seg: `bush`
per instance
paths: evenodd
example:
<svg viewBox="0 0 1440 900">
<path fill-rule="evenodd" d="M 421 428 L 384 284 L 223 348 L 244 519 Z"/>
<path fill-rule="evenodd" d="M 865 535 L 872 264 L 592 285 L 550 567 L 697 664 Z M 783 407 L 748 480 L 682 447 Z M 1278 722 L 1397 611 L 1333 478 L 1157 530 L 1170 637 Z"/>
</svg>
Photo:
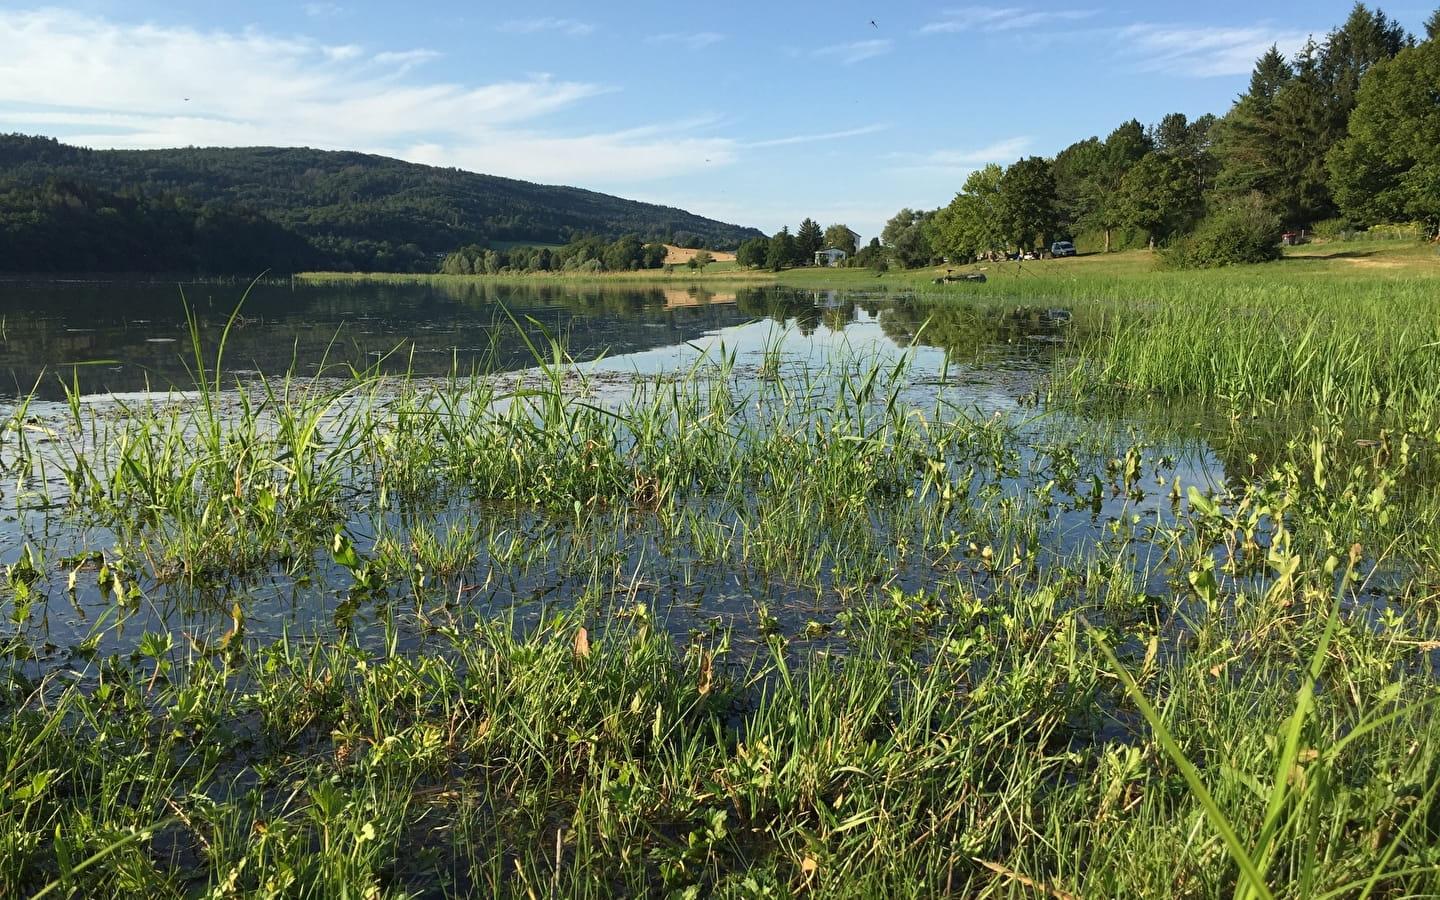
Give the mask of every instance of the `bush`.
<svg viewBox="0 0 1440 900">
<path fill-rule="evenodd" d="M 1281 221 L 1262 195 L 1252 192 L 1207 215 L 1191 234 L 1181 239 L 1173 248 L 1162 253 L 1161 265 L 1171 268 L 1211 268 L 1237 264 L 1266 262 L 1280 257 L 1278 243 L 1281 233 Z"/>
<path fill-rule="evenodd" d="M 1316 238 L 1327 240 L 1338 240 L 1342 241 L 1349 240 L 1353 237 L 1357 229 L 1355 225 L 1343 218 L 1332 218 L 1313 223 L 1310 230 Z"/>
</svg>

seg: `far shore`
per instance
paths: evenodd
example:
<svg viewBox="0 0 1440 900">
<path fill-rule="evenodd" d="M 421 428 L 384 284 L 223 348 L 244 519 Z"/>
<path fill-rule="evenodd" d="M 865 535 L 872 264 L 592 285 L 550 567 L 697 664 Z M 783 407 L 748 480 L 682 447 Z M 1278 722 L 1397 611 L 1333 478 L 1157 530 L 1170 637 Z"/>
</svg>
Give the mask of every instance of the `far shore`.
<svg viewBox="0 0 1440 900">
<path fill-rule="evenodd" d="M 486 275 L 308 272 L 293 277 L 308 282 L 368 281 L 513 284 L 522 285 L 546 282 L 621 286 L 636 285 L 777 285 L 819 289 L 877 287 L 975 294 L 990 292 L 1012 294 L 1045 285 L 1041 293 L 1053 293 L 1062 283 L 1075 285 L 1131 278 L 1179 277 L 1253 280 L 1278 283 L 1293 279 L 1364 277 L 1380 279 L 1440 278 L 1440 260 L 1433 245 L 1404 241 L 1356 241 L 1309 244 L 1285 248 L 1281 259 L 1272 263 L 1185 272 L 1157 270 L 1157 253 L 1143 249 L 1104 253 L 1082 251 L 1077 257 L 1019 262 L 986 262 L 938 265 L 907 270 L 894 268 L 882 271 L 859 267 L 804 267 L 781 269 L 739 268 L 732 254 L 712 252 L 715 261 L 701 267 L 669 263 L 662 268 L 621 272 L 545 272 Z M 982 272 L 988 277 L 985 283 L 964 282 L 936 285 L 935 280 L 947 274 Z M 698 251 L 679 251 L 692 256 Z"/>
</svg>

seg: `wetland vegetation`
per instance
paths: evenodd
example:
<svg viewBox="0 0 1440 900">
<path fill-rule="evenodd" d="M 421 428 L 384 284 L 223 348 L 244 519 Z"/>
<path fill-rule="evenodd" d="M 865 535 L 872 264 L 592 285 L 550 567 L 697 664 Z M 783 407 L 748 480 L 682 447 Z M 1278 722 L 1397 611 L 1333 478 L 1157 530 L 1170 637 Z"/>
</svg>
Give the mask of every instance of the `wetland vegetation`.
<svg viewBox="0 0 1440 900">
<path fill-rule="evenodd" d="M 431 371 L 410 348 L 360 341 L 353 321 L 323 324 L 320 363 L 296 364 L 298 337 L 261 363 L 247 337 L 299 298 L 191 309 L 169 325 L 186 365 L 124 395 L 96 395 L 86 380 L 128 362 L 25 375 L 0 430 L 3 499 L 0 892 L 7 896 L 237 896 L 1408 897 L 1440 893 L 1440 730 L 1434 715 L 1440 626 L 1440 291 L 1418 257 L 1397 270 L 1170 273 L 1118 278 L 1062 260 L 976 288 L 843 276 L 822 288 L 691 289 L 681 298 L 556 286 L 562 301 L 517 294 L 500 315 L 435 281 L 409 295 L 466 308 L 484 328 L 440 330 L 451 361 Z M 591 339 L 618 309 L 643 312 L 662 337 L 629 345 Z"/>
</svg>

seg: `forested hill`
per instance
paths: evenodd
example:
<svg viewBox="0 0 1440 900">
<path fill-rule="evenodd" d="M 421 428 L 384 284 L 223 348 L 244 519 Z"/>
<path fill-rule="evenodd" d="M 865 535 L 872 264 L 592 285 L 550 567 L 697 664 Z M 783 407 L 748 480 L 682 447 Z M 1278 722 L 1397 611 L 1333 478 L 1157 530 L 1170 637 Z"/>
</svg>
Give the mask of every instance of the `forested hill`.
<svg viewBox="0 0 1440 900">
<path fill-rule="evenodd" d="M 171 218 L 176 207 L 231 221 L 260 217 L 305 240 L 311 250 L 305 262 L 315 266 L 376 270 L 412 270 L 433 267 L 435 256 L 467 245 L 500 242 L 565 243 L 577 236 L 598 235 L 613 239 L 625 234 L 723 249 L 761 235 L 758 230 L 707 219 L 679 209 L 632 201 L 578 188 L 543 185 L 359 153 L 292 148 L 196 148 L 132 151 L 83 149 L 41 137 L 0 134 L 0 239 L 11 238 L 11 254 L 0 247 L 0 269 L 25 268 L 13 259 L 16 239 L 37 240 L 35 228 L 21 228 L 27 204 L 39 204 L 28 213 L 31 223 L 58 215 L 73 219 L 97 201 L 113 219 L 147 219 L 160 207 Z M 249 229 L 274 245 L 273 229 Z M 92 237 L 105 229 L 92 221 Z M 131 231 L 145 222 L 128 221 Z"/>
</svg>

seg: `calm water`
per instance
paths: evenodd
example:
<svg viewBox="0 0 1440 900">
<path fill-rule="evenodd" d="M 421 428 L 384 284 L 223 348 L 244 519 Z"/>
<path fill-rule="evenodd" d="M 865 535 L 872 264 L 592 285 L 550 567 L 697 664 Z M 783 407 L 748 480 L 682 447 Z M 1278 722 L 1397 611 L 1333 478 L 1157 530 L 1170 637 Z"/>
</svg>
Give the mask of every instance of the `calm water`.
<svg viewBox="0 0 1440 900">
<path fill-rule="evenodd" d="M 194 387 L 197 357 L 188 315 L 198 324 L 199 359 L 208 369 L 220 353 L 222 371 L 233 377 L 363 369 L 435 375 L 481 367 L 508 370 L 535 364 L 520 331 L 537 341 L 550 334 L 564 341 L 575 358 L 624 357 L 673 348 L 748 322 L 767 320 L 785 324 L 801 337 L 823 339 L 865 323 L 899 346 L 910 343 L 920 331 L 920 343 L 947 348 L 952 361 L 1011 369 L 1045 365 L 1064 329 L 1035 310 L 1019 315 L 988 314 L 932 304 L 912 296 L 747 288 L 725 293 L 683 287 L 636 290 L 577 290 L 557 287 L 511 288 L 478 283 L 472 286 L 258 284 L 249 290 L 237 284 L 0 281 L 0 394 L 58 400 L 77 387 L 82 394 Z"/>
<path fill-rule="evenodd" d="M 219 356 L 223 382 L 284 375 L 345 374 L 353 368 L 436 376 L 476 369 L 515 370 L 536 364 L 530 345 L 556 335 L 580 364 L 621 395 L 641 376 L 687 369 L 701 353 L 732 352 L 742 379 L 777 354 L 791 373 L 845 354 L 886 361 L 910 353 L 910 380 L 903 397 L 924 410 L 942 399 L 954 409 L 1010 418 L 1039 442 L 1045 431 L 1069 427 L 1060 414 L 1037 416 L 1034 405 L 1043 378 L 1077 326 L 1062 309 L 989 309 L 924 297 L 760 288 L 718 294 L 685 288 L 613 291 L 548 288 L 507 289 L 481 283 L 459 288 L 367 284 L 335 286 L 257 284 L 237 307 L 244 285 L 0 282 L 0 397 L 0 412 L 8 416 L 21 396 L 34 395 L 26 410 L 42 424 L 47 416 L 64 418 L 67 393 L 101 404 L 108 395 L 192 388 L 199 364 L 210 370 Z M 11 490 L 0 495 L 0 562 L 14 563 L 28 546 L 42 550 L 52 570 L 27 623 L 9 622 L 56 661 L 102 624 L 125 618 L 124 628 L 106 636 L 100 649 L 125 649 L 145 630 L 204 635 L 223 632 L 237 597 L 247 604 L 247 635 L 265 637 L 288 631 L 325 632 L 342 622 L 378 628 L 382 618 L 373 607 L 357 609 L 347 596 L 348 576 L 318 559 L 319 573 L 298 580 L 288 575 L 197 590 L 150 584 L 143 602 L 121 614 L 95 588 L 65 591 L 66 569 L 55 561 L 114 542 L 113 534 L 64 522 L 57 508 L 25 508 Z M 749 617 L 763 604 L 790 630 L 834 611 L 814 608 L 814 590 L 731 566 L 705 567 L 656 543 L 652 536 L 619 523 L 609 552 L 646 587 L 630 601 L 667 611 L 673 629 L 702 628 Z M 575 559 L 574 534 L 544 516 L 472 508 L 459 503 L 432 512 L 431 528 L 510 515 L 501 531 L 558 561 L 524 578 L 475 590 L 491 563 L 482 553 L 464 590 L 477 611 L 520 610 L 526 617 L 585 588 L 584 573 L 565 571 L 563 561 Z M 1165 514 L 1163 496 L 1136 502 L 1110 494 L 1055 521 L 1056 551 L 1082 547 L 1123 516 Z M 1165 460 L 1163 474 L 1202 484 L 1222 477 L 1219 462 L 1202 443 L 1188 440 L 1150 451 Z M 411 527 L 404 515 L 365 511 L 346 526 L 364 553 L 383 530 Z M 996 479 L 997 496 L 1019 497 L 1036 486 L 1023 468 Z M 927 568 L 909 563 L 894 582 L 912 591 L 926 584 Z M 1101 444 L 1079 465 L 1082 471 L 1102 470 L 1113 447 Z M 14 454 L 1 442 L 0 457 Z"/>
</svg>

